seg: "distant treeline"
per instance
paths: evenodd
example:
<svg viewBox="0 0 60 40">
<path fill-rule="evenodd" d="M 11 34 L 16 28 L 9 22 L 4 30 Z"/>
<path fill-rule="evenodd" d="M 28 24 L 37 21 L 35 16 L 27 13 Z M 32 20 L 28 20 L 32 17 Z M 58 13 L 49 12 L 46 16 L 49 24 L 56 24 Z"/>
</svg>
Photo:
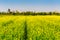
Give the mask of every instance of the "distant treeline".
<svg viewBox="0 0 60 40">
<path fill-rule="evenodd" d="M 15 12 L 10 10 L 9 8 L 8 11 L 9 12 L 0 12 L 0 15 L 60 15 L 60 13 L 56 12 L 33 12 L 29 11 L 25 12 L 19 12 L 17 9 Z"/>
<path fill-rule="evenodd" d="M 28 12 L 0 12 L 0 15 L 60 15 L 60 13 L 56 12 L 32 12 L 26 11 Z"/>
</svg>

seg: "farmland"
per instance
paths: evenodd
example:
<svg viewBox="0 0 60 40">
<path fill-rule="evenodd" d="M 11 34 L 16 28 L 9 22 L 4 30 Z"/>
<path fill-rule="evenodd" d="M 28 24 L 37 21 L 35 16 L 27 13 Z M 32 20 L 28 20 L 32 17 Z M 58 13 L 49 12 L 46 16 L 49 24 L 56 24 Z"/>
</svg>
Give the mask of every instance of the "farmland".
<svg viewBox="0 0 60 40">
<path fill-rule="evenodd" d="M 15 15 L 16 16 L 12 15 L 3 15 L 5 16 L 1 15 L 0 16 L 0 40 L 60 40 L 60 16 L 55 16 L 57 15 L 53 16 L 53 15 L 48 16 L 50 15 L 42 16 L 43 15 L 37 16 L 21 16 L 17 15 L 19 16 Z"/>
</svg>

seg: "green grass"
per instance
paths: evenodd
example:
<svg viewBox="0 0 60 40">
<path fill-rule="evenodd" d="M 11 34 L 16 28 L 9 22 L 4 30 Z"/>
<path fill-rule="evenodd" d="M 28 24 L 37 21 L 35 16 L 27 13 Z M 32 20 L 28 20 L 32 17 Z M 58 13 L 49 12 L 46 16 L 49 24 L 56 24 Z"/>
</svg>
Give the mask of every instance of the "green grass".
<svg viewBox="0 0 60 40">
<path fill-rule="evenodd" d="M 10 16 L 12 15 L 8 16 L 9 15 L 5 16 L 0 16 L 0 40 L 60 40 L 60 16 Z"/>
</svg>

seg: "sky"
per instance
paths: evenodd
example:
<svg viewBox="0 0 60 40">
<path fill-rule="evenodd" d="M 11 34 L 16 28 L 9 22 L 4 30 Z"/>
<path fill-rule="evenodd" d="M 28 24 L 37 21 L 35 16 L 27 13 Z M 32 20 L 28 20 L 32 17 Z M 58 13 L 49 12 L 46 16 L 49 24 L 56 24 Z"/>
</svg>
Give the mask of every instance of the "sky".
<svg viewBox="0 0 60 40">
<path fill-rule="evenodd" d="M 44 12 L 49 11 L 60 11 L 60 0 L 0 0 L 0 11 L 7 11 L 7 9 L 15 10 L 24 11 L 39 11 L 37 12 L 42 11 Z"/>
</svg>

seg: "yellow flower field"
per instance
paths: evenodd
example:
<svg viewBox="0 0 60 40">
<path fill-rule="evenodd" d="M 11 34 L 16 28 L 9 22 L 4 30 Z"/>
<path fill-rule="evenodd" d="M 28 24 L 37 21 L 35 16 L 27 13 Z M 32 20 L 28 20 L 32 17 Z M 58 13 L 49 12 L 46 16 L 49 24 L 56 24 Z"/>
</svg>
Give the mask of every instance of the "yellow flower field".
<svg viewBox="0 0 60 40">
<path fill-rule="evenodd" d="M 60 40 L 60 16 L 52 16 L 54 15 L 50 16 L 49 15 L 47 16 L 19 16 L 7 15 L 3 15 L 1 16 L 0 14 L 0 40 Z"/>
</svg>

